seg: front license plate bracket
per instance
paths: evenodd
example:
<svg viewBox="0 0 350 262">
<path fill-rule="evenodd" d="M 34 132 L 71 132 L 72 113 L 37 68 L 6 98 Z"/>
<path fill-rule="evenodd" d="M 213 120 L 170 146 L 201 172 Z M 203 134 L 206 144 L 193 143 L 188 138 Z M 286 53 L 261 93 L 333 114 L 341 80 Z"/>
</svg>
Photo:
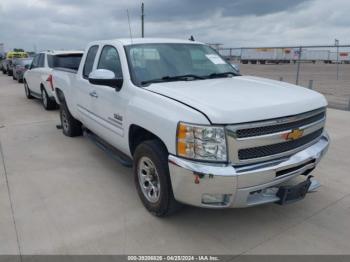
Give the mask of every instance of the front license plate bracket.
<svg viewBox="0 0 350 262">
<path fill-rule="evenodd" d="M 292 186 L 281 186 L 278 191 L 276 195 L 276 196 L 280 198 L 280 200 L 276 202 L 276 203 L 281 205 L 293 203 L 300 200 L 304 198 L 308 191 L 311 185 L 311 180 L 312 176 L 309 176 L 306 180 L 296 185 Z"/>
</svg>

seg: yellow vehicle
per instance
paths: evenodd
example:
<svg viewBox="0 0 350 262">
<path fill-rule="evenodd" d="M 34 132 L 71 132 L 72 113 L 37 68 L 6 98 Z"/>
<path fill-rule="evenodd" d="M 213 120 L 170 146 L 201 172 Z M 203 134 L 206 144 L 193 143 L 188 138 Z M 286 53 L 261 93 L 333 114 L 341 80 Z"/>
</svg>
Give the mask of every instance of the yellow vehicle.
<svg viewBox="0 0 350 262">
<path fill-rule="evenodd" d="M 27 58 L 29 57 L 28 53 L 24 52 L 19 52 L 11 51 L 7 53 L 6 58 L 6 59 L 19 58 Z"/>
<path fill-rule="evenodd" d="M 9 51 L 6 56 L 6 59 L 2 61 L 1 65 L 1 69 L 3 73 L 9 75 L 7 76 L 12 76 L 13 72 L 13 59 L 22 58 L 28 58 L 29 56 L 27 52 L 25 52 Z"/>
</svg>

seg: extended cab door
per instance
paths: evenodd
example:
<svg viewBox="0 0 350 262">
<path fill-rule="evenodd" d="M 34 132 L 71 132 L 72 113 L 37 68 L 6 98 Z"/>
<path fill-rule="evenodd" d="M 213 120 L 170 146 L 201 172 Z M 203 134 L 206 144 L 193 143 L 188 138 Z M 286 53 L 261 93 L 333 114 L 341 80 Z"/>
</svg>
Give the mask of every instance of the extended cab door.
<svg viewBox="0 0 350 262">
<path fill-rule="evenodd" d="M 88 50 L 84 62 L 81 74 L 82 75 L 77 77 L 77 86 L 75 87 L 77 91 L 77 95 L 74 99 L 76 103 L 77 109 L 83 124 L 96 133 L 96 123 L 94 114 L 92 110 L 92 100 L 96 98 L 93 95 L 93 86 L 89 82 L 88 77 L 91 72 L 95 66 L 95 60 L 99 47 L 98 45 L 92 45 Z"/>
<path fill-rule="evenodd" d="M 114 146 L 119 147 L 121 144 L 122 138 L 124 135 L 124 114 L 126 101 L 123 88 L 118 92 L 114 87 L 99 85 L 92 85 L 97 97 L 94 98 L 92 102 L 92 107 L 93 111 L 96 115 L 96 121 L 99 123 L 101 132 L 97 134 L 102 137 Z M 96 69 L 106 69 L 112 71 L 118 79 L 123 77 L 123 75 L 119 54 L 116 47 L 109 45 L 103 46 L 98 60 Z"/>
</svg>

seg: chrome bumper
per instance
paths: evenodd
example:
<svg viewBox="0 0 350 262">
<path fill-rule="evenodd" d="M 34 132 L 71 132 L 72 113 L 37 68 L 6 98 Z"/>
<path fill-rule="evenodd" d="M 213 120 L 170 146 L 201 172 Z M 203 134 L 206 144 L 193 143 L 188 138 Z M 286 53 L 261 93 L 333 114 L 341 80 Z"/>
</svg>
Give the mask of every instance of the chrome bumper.
<svg viewBox="0 0 350 262">
<path fill-rule="evenodd" d="M 306 176 L 301 176 L 315 167 L 326 152 L 329 145 L 329 137 L 325 131 L 321 138 L 318 142 L 303 150 L 293 155 L 283 159 L 240 167 L 235 167 L 231 165 L 219 165 L 189 161 L 169 154 L 169 163 L 170 175 L 175 199 L 180 202 L 200 207 L 221 208 L 246 207 L 279 201 L 279 197 L 276 196 L 277 191 L 280 186 L 294 184 L 301 179 L 305 180 Z M 213 204 L 203 203 L 203 195 L 213 195 L 218 194 L 225 195 L 225 201 Z M 320 184 L 313 178 L 309 191 L 315 190 Z"/>
</svg>

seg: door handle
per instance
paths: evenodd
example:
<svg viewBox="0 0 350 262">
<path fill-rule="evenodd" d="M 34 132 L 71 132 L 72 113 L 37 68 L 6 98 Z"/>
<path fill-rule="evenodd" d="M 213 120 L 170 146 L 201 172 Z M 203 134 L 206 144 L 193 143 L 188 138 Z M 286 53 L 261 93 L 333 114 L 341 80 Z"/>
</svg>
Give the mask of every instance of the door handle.
<svg viewBox="0 0 350 262">
<path fill-rule="evenodd" d="M 98 98 L 98 96 L 96 92 L 97 91 L 93 91 L 89 93 L 90 96 L 94 98 Z"/>
</svg>

